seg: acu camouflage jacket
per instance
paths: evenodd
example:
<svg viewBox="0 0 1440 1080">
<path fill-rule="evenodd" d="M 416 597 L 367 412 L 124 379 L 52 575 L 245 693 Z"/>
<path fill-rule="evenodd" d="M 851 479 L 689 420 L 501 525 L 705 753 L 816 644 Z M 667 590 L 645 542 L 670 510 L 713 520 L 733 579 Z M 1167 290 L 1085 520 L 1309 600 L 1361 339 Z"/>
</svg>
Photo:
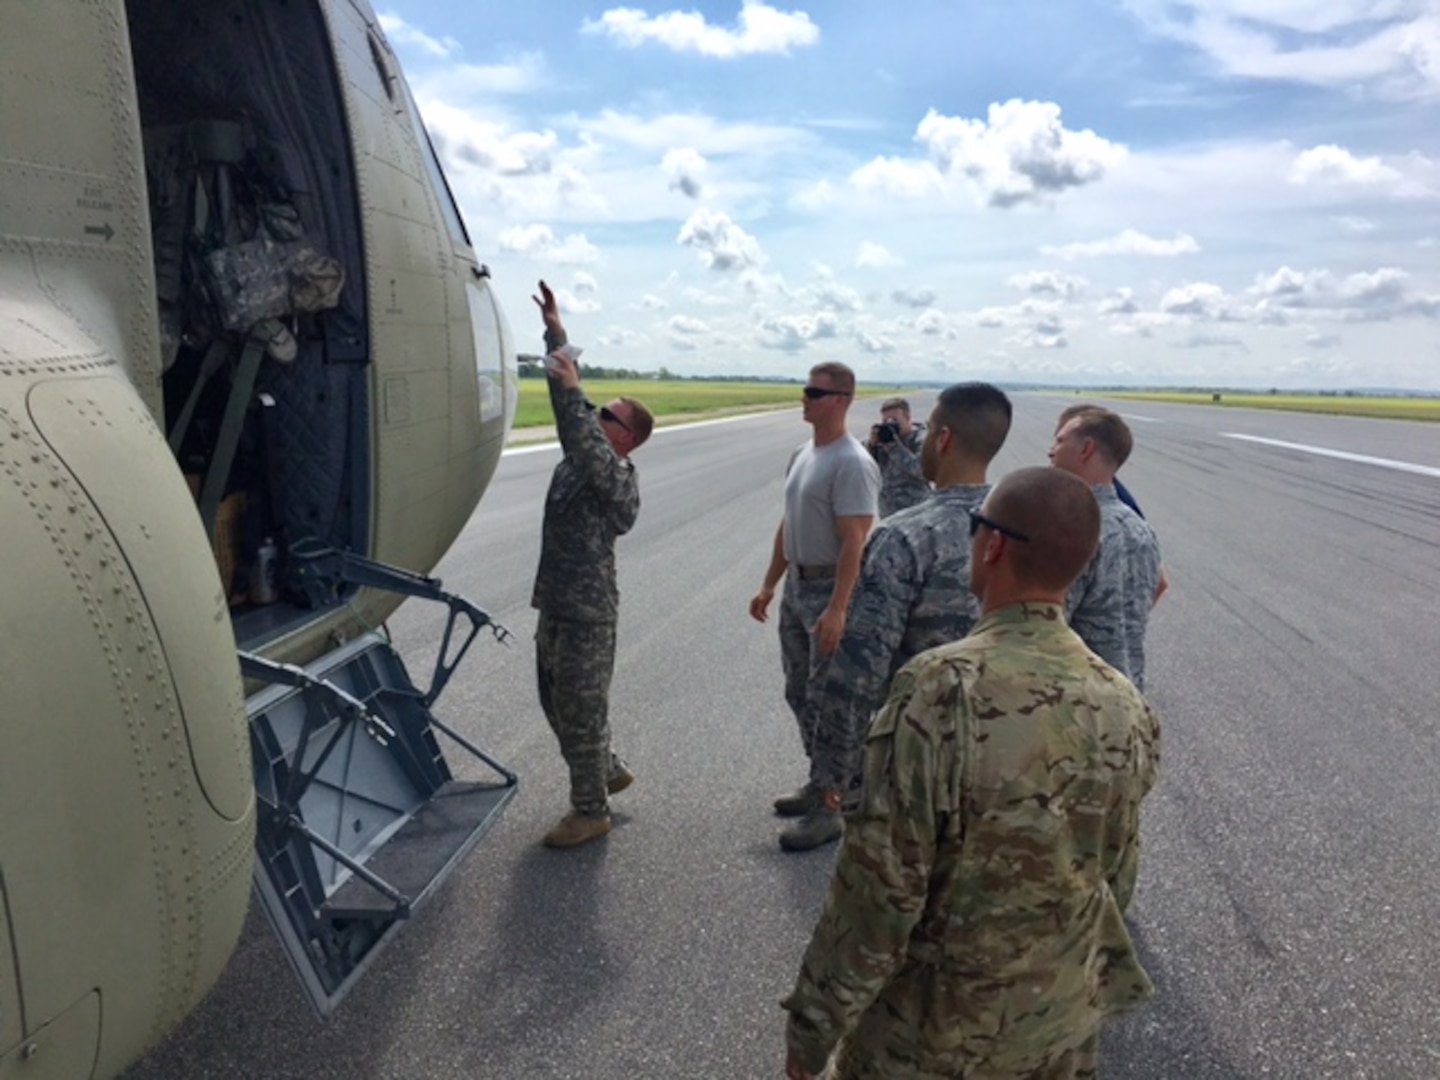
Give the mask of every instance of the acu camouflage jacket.
<svg viewBox="0 0 1440 1080">
<path fill-rule="evenodd" d="M 552 475 L 544 512 L 541 555 L 532 596 L 532 606 L 557 617 L 586 622 L 614 622 L 618 611 L 618 589 L 614 551 L 616 538 L 631 530 L 638 516 L 640 502 L 638 482 L 632 462 L 618 457 L 601 427 L 598 415 L 579 388 L 567 390 L 547 377 L 556 424 L 564 456 Z"/>
</svg>

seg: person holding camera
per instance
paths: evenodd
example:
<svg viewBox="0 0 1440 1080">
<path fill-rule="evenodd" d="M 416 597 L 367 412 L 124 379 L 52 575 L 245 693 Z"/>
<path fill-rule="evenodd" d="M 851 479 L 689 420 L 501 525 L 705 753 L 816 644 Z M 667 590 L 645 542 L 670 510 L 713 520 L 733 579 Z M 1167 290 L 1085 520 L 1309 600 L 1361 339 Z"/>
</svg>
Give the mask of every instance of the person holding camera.
<svg viewBox="0 0 1440 1080">
<path fill-rule="evenodd" d="M 613 671 L 618 607 L 614 543 L 636 523 L 640 501 L 635 469 L 627 456 L 647 440 L 654 424 L 651 414 L 639 401 L 622 396 L 597 409 L 581 391 L 576 349 L 569 348 L 554 294 L 542 280 L 537 300 L 545 326 L 546 374 L 563 458 L 554 470 L 545 503 L 540 561 L 531 602 L 537 610 L 536 667 L 540 702 L 569 768 L 571 811 L 542 838 L 545 847 L 568 848 L 599 838 L 612 830 L 607 798 L 632 784 L 634 775 L 611 749 L 607 696 Z"/>
<path fill-rule="evenodd" d="M 881 407 L 881 421 L 872 426 L 867 447 L 880 468 L 882 483 L 879 499 L 879 515 L 882 519 L 897 511 L 916 505 L 929 497 L 931 489 L 923 473 L 920 458 L 925 432 L 925 423 L 912 423 L 909 403 L 905 398 L 895 397 L 886 400 Z"/>
</svg>

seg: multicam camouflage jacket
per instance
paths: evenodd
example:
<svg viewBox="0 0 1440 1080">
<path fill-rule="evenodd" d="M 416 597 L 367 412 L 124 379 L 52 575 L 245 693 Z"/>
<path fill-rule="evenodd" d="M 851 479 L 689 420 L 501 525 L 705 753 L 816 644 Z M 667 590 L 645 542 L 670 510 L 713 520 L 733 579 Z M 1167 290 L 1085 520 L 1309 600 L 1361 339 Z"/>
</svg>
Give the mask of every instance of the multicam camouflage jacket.
<svg viewBox="0 0 1440 1080">
<path fill-rule="evenodd" d="M 1138 872 L 1139 806 L 1158 776 L 1159 722 L 1136 689 L 1090 651 L 1067 625 L 1058 604 L 1016 604 L 985 615 L 965 640 L 927 652 L 902 669 L 867 738 L 863 797 L 859 810 L 849 814 L 831 889 L 786 1008 L 789 1050 L 816 1074 L 843 1037 L 846 1077 L 1036 1076 L 1089 1041 L 1107 1015 L 1142 1004 L 1153 992 L 1122 919 Z"/>
<path fill-rule="evenodd" d="M 925 479 L 919 456 L 925 435 L 925 424 L 916 422 L 908 436 L 900 437 L 892 442 L 877 444 L 871 451 L 881 471 L 882 485 L 879 497 L 879 516 L 883 519 L 896 512 L 916 505 L 927 499 L 931 493 L 929 482 Z"/>
<path fill-rule="evenodd" d="M 618 611 L 618 590 L 614 552 L 616 538 L 628 532 L 637 519 L 640 503 L 638 481 L 631 461 L 618 457 L 601 427 L 597 414 L 580 389 L 564 390 L 552 379 L 547 379 L 564 457 L 553 472 L 544 512 L 541 555 L 532 596 L 532 606 L 558 617 L 585 622 L 614 622 Z"/>
<path fill-rule="evenodd" d="M 858 777 L 863 735 L 872 714 L 884 703 L 892 675 L 921 652 L 966 636 L 979 615 L 979 606 L 969 587 L 970 549 L 968 510 L 979 508 L 991 487 L 985 484 L 952 486 L 936 491 L 932 498 L 883 520 L 867 541 L 861 576 L 851 601 L 844 634 L 815 702 L 817 732 L 844 740 L 850 747 L 843 755 L 848 771 L 838 786 L 844 791 L 851 776 Z"/>
<path fill-rule="evenodd" d="M 1082 637 L 1088 646 L 1143 690 L 1145 674 L 1145 634 L 1160 578 L 1161 559 L 1157 536 L 1147 521 L 1120 501 L 1112 484 L 1094 486 L 1093 490 L 1101 511 L 1101 535 L 1096 554 L 1071 588 L 1066 606 L 1072 628 Z"/>
</svg>

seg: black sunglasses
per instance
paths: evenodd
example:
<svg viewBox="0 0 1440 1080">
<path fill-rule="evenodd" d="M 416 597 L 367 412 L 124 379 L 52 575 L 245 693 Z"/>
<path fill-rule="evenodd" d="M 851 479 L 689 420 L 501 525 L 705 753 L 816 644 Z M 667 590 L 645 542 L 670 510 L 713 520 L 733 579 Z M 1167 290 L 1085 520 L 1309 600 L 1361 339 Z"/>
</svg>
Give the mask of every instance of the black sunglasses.
<svg viewBox="0 0 1440 1080">
<path fill-rule="evenodd" d="M 813 400 L 818 400 L 828 396 L 851 396 L 850 392 L 808 385 L 803 388 L 803 393 L 806 398 Z"/>
<path fill-rule="evenodd" d="M 633 429 L 626 423 L 613 411 L 607 406 L 601 406 L 598 410 L 601 419 L 617 424 L 628 433 L 634 434 Z"/>
<path fill-rule="evenodd" d="M 969 518 L 969 534 L 973 539 L 981 526 L 985 526 L 1002 535 L 1020 542 L 1028 542 L 1029 537 L 1025 534 L 1000 524 L 989 518 L 978 511 L 972 509 L 967 511 Z"/>
</svg>

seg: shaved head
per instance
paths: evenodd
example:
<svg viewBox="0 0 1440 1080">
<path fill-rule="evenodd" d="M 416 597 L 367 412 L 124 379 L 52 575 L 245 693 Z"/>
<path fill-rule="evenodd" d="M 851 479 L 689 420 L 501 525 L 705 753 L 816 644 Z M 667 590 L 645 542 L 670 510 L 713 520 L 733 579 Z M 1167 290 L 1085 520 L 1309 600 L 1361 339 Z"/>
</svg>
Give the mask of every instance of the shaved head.
<svg viewBox="0 0 1440 1080">
<path fill-rule="evenodd" d="M 984 513 L 994 520 L 1029 537 L 1028 541 L 1011 544 L 1009 550 L 1016 579 L 1049 590 L 1066 590 L 1095 554 L 1100 534 L 1100 510 L 1089 486 L 1072 474 L 1060 469 L 1037 467 L 1017 470 L 1004 477 L 985 500 Z"/>
</svg>

